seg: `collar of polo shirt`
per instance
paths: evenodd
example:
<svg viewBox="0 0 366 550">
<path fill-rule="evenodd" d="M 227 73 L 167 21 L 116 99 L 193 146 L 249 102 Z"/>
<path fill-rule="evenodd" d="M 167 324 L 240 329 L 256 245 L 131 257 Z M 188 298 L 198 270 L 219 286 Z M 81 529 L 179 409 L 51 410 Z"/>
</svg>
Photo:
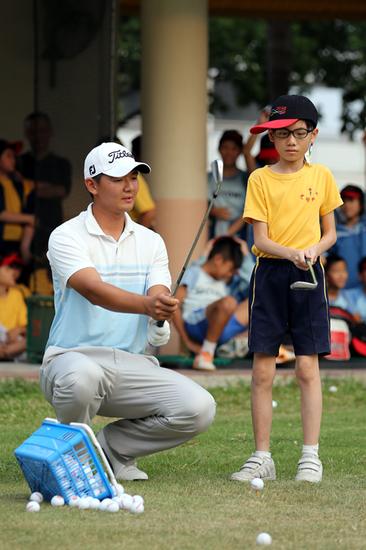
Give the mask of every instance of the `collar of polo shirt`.
<svg viewBox="0 0 366 550">
<path fill-rule="evenodd" d="M 93 214 L 92 209 L 92 204 L 89 204 L 87 208 L 87 214 L 85 222 L 87 229 L 90 234 L 101 235 L 107 236 L 103 231 L 99 225 Z M 125 227 L 120 239 L 125 238 L 129 234 L 134 233 L 135 229 L 135 223 L 127 213 L 125 213 Z"/>
</svg>

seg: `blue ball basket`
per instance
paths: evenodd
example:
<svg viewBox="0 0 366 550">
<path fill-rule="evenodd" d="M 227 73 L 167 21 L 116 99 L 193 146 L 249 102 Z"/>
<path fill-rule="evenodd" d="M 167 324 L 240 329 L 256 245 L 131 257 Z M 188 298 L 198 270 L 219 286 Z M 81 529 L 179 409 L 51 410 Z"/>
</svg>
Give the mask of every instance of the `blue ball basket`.
<svg viewBox="0 0 366 550">
<path fill-rule="evenodd" d="M 91 428 L 87 424 L 72 423 L 68 425 L 60 423 L 56 420 L 47 418 L 37 430 L 16 449 L 14 453 L 32 492 L 39 491 L 47 502 L 55 495 L 62 495 L 67 504 L 71 496 L 76 495 L 80 497 L 91 496 L 101 500 L 115 495 L 116 480 L 107 460 Z M 96 447 L 109 475 L 109 480 L 97 456 L 94 446 Z"/>
</svg>

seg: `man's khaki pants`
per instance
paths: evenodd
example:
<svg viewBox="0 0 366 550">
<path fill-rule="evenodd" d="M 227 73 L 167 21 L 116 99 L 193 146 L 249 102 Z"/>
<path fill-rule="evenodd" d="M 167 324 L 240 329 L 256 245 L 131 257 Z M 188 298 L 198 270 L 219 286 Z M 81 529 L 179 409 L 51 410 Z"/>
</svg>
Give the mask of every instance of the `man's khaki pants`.
<svg viewBox="0 0 366 550">
<path fill-rule="evenodd" d="M 40 384 L 45 397 L 54 408 L 59 421 L 65 423 L 74 422 L 90 423 L 94 416 L 98 415 L 120 419 L 107 425 L 103 431 L 109 446 L 122 462 L 179 445 L 208 428 L 214 419 L 215 411 L 215 402 L 211 394 L 190 379 L 171 370 L 160 367 L 158 362 L 154 357 L 134 354 L 110 348 L 93 347 L 63 350 L 47 359 L 47 353 L 40 372 Z"/>
</svg>

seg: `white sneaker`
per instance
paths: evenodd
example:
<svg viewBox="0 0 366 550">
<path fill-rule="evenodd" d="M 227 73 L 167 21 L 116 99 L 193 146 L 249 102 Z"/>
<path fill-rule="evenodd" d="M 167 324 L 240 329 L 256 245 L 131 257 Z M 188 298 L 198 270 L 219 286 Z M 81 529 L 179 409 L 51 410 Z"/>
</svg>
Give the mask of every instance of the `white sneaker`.
<svg viewBox="0 0 366 550">
<path fill-rule="evenodd" d="M 192 367 L 194 369 L 200 370 L 211 371 L 216 370 L 216 368 L 213 362 L 213 354 L 212 356 L 209 352 L 201 351 L 195 358 Z"/>
<path fill-rule="evenodd" d="M 308 454 L 304 454 L 300 459 L 298 463 L 298 467 L 297 474 L 294 481 L 306 481 L 312 483 L 317 483 L 321 482 L 322 478 L 323 469 L 322 464 L 318 457 L 314 455 Z"/>
<path fill-rule="evenodd" d="M 117 480 L 125 481 L 142 480 L 148 480 L 148 475 L 143 471 L 137 468 L 136 462 L 133 460 L 128 461 L 123 463 L 116 459 L 104 436 L 103 429 L 96 435 L 97 439 L 101 446 L 108 460 Z"/>
<path fill-rule="evenodd" d="M 259 457 L 253 454 L 249 458 L 243 465 L 239 471 L 232 474 L 230 479 L 236 481 L 250 481 L 254 478 L 260 478 L 264 480 L 276 480 L 276 474 L 275 465 L 272 458 L 263 457 Z"/>
</svg>

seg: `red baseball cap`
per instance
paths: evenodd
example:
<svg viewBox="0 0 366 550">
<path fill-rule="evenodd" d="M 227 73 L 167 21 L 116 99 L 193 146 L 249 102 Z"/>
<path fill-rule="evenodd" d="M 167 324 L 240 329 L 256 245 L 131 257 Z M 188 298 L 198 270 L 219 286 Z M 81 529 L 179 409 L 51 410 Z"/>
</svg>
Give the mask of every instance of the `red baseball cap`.
<svg viewBox="0 0 366 550">
<path fill-rule="evenodd" d="M 257 134 L 270 129 L 284 128 L 293 124 L 299 120 L 306 120 L 312 122 L 314 129 L 317 125 L 318 119 L 318 113 L 314 105 L 307 97 L 299 95 L 281 95 L 273 102 L 269 119 L 267 122 L 253 126 L 249 131 L 253 134 Z"/>
<path fill-rule="evenodd" d="M 6 255 L 1 259 L 0 260 L 0 266 L 7 266 L 16 267 L 14 266 L 20 267 L 24 266 L 24 262 L 18 253 L 14 252 Z"/>
</svg>

